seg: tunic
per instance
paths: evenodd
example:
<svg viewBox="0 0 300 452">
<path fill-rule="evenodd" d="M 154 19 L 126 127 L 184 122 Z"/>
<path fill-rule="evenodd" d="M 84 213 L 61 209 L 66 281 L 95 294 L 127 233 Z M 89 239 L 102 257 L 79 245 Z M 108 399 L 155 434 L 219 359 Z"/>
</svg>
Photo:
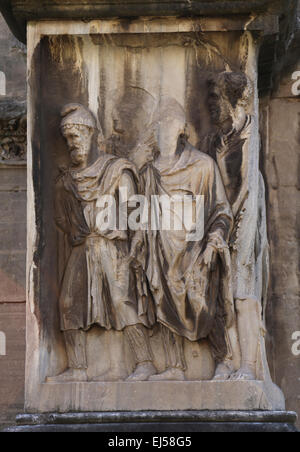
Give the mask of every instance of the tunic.
<svg viewBox="0 0 300 452">
<path fill-rule="evenodd" d="M 135 191 L 138 181 L 135 167 L 127 160 L 103 153 L 95 163 L 89 167 L 80 171 L 68 171 L 60 179 L 57 185 L 56 208 L 56 222 L 59 228 L 67 235 L 71 248 L 71 252 L 66 264 L 64 273 L 59 301 L 62 331 L 83 329 L 87 330 L 95 324 L 108 330 L 113 329 L 120 331 L 129 326 L 140 324 L 150 328 L 154 322 L 154 313 L 150 298 L 145 284 L 137 284 L 137 278 L 136 271 L 131 268 L 128 259 L 130 247 L 130 232 L 112 228 L 105 230 L 99 226 L 98 219 L 104 208 L 99 202 L 102 196 L 112 195 L 115 200 L 115 204 L 118 210 L 119 196 L 119 188 L 125 184 L 130 192 Z M 140 273 L 138 278 L 144 278 Z"/>
<path fill-rule="evenodd" d="M 257 163 L 259 144 L 253 120 L 249 114 L 242 129 L 238 133 L 235 129 L 228 138 L 228 144 L 224 144 L 222 138 L 216 134 L 206 138 L 205 147 L 218 164 L 227 195 L 231 205 L 234 216 L 234 226 L 231 238 L 232 250 L 233 282 L 234 298 L 240 300 L 255 299 L 262 301 L 264 310 L 267 302 L 267 294 L 269 282 L 269 249 L 266 224 L 265 187 L 264 180 Z"/>
<path fill-rule="evenodd" d="M 160 171 L 160 177 L 155 175 L 158 171 L 152 172 L 152 188 L 148 190 L 148 197 L 150 192 L 172 196 L 177 195 L 204 196 L 204 237 L 197 241 L 187 241 L 186 230 L 161 230 L 156 233 L 152 231 L 149 237 L 150 258 L 147 265 L 147 273 L 154 296 L 158 321 L 175 333 L 192 341 L 197 341 L 210 335 L 215 336 L 214 344 L 222 356 L 227 353 L 224 320 L 226 303 L 233 303 L 232 294 L 227 272 L 226 264 L 219 258 L 215 269 L 211 270 L 203 263 L 203 252 L 212 234 L 217 234 L 226 241 L 228 239 L 232 224 L 232 215 L 230 207 L 217 166 L 211 157 L 195 149 L 191 145 L 187 144 L 178 161 L 173 168 Z"/>
</svg>

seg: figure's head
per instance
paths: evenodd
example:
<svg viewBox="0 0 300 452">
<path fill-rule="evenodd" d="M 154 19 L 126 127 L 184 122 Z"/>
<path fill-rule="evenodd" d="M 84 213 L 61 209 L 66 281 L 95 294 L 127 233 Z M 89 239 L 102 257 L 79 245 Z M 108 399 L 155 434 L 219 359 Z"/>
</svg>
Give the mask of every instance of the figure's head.
<svg viewBox="0 0 300 452">
<path fill-rule="evenodd" d="M 97 128 L 96 125 L 96 121 L 93 115 L 90 111 L 80 104 L 68 104 L 63 109 L 61 113 L 62 118 L 61 125 L 61 131 L 67 143 L 70 154 L 70 158 L 73 166 L 79 167 L 83 167 L 87 166 L 90 153 L 92 146 L 93 137 Z"/>
<path fill-rule="evenodd" d="M 185 112 L 183 108 L 176 99 L 169 97 L 162 97 L 160 104 L 160 113 L 161 121 L 163 121 L 165 127 L 169 128 L 170 127 L 177 133 L 182 134 L 185 132 L 186 126 L 186 116 Z"/>
<path fill-rule="evenodd" d="M 113 134 L 115 142 L 115 148 L 114 153 L 123 157 L 129 157 L 130 152 L 137 146 L 145 141 L 145 134 L 151 126 L 154 111 L 156 103 L 154 97 L 147 91 L 140 87 L 134 86 L 125 86 L 122 93 L 115 92 L 111 95 L 116 99 L 115 106 L 112 112 L 112 116 Z"/>
<path fill-rule="evenodd" d="M 155 115 L 155 120 L 158 124 L 160 140 L 171 143 L 175 142 L 177 143 L 179 139 L 186 138 L 186 132 L 187 126 L 186 115 L 184 110 L 180 103 L 176 99 L 166 96 L 162 96 L 157 111 Z M 164 146 L 164 144 L 160 142 L 160 145 Z"/>
<path fill-rule="evenodd" d="M 230 122 L 232 124 L 234 115 L 237 111 L 242 109 L 246 110 L 250 105 L 253 92 L 253 87 L 248 77 L 242 72 L 222 72 L 223 73 L 210 77 L 208 81 L 208 106 L 211 117 L 214 124 L 222 128 L 230 128 Z"/>
</svg>

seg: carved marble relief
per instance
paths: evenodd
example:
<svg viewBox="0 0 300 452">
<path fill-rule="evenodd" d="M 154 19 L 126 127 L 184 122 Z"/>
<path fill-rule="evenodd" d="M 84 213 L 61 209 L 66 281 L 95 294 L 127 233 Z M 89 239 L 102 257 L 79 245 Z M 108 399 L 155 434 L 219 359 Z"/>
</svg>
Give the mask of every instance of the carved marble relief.
<svg viewBox="0 0 300 452">
<path fill-rule="evenodd" d="M 212 121 L 216 127 L 216 133 L 208 137 L 207 145 L 209 152 L 218 163 L 224 183 L 227 197 L 231 205 L 234 220 L 234 224 L 230 239 L 231 257 L 233 269 L 233 285 L 239 340 L 241 351 L 241 368 L 230 378 L 239 379 L 256 379 L 260 336 L 265 334 L 263 318 L 267 296 L 269 277 L 269 250 L 266 227 L 265 189 L 262 174 L 257 170 L 258 177 L 256 185 L 254 175 L 250 171 L 249 157 L 252 151 L 250 139 L 254 125 L 253 118 L 250 113 L 253 100 L 253 86 L 248 77 L 243 73 L 229 73 L 223 72 L 211 78 L 208 83 L 208 100 Z M 223 365 L 220 369 L 219 379 L 227 376 L 232 370 L 230 365 Z"/>
<path fill-rule="evenodd" d="M 36 379 L 34 368 L 40 368 L 39 383 L 46 382 L 43 406 L 49 408 L 47 392 L 70 383 L 84 382 L 87 389 L 97 383 L 103 389 L 111 382 L 150 382 L 156 386 L 165 381 L 181 382 L 230 381 L 233 385 L 240 380 L 270 382 L 264 342 L 264 313 L 268 283 L 268 249 L 263 179 L 258 168 L 259 144 L 254 44 L 249 33 L 160 33 L 112 34 L 109 41 L 104 35 L 44 37 L 36 49 L 33 74 L 37 82 L 42 79 L 41 100 L 33 98 L 34 113 L 31 118 L 31 153 L 33 157 L 34 191 L 39 199 L 36 220 L 35 253 L 29 275 L 36 292 L 32 317 L 42 332 L 34 365 L 29 370 Z M 65 397 L 66 409 L 74 409 L 73 400 Z M 107 407 L 119 406 L 111 397 Z M 138 407 L 145 407 L 139 398 Z"/>
<path fill-rule="evenodd" d="M 130 258 L 135 252 L 135 247 L 141 246 L 140 232 L 133 234 L 126 229 L 117 229 L 112 225 L 104 229 L 98 221 L 105 207 L 100 200 L 109 196 L 121 203 L 125 203 L 121 195 L 121 188 L 126 188 L 129 197 L 136 193 L 139 185 L 139 178 L 137 169 L 130 161 L 105 152 L 100 149 L 96 162 L 88 163 L 94 139 L 97 134 L 96 122 L 91 112 L 79 104 L 70 104 L 63 109 L 61 128 L 69 149 L 71 165 L 57 181 L 56 218 L 57 226 L 68 236 L 71 252 L 64 273 L 60 298 L 61 329 L 64 333 L 69 365 L 69 370 L 56 378 L 48 378 L 48 382 L 87 381 L 86 332 L 95 324 L 107 330 L 123 331 L 131 347 L 137 366 L 136 370 L 129 380 L 146 380 L 157 372 L 152 363 L 152 357 L 147 330 L 153 326 L 155 319 L 152 301 L 144 273 L 133 266 Z M 117 380 L 122 377 L 109 372 L 93 379 L 96 381 L 108 381 Z"/>
<path fill-rule="evenodd" d="M 252 84 L 245 74 L 226 72 L 210 78 L 208 84 L 208 107 L 217 132 L 204 138 L 201 152 L 189 143 L 187 133 L 188 126 L 184 108 L 173 98 L 164 96 L 154 103 L 148 94 L 142 94 L 147 107 L 134 138 L 128 134 L 130 102 L 129 88 L 122 106 L 113 113 L 113 135 L 105 141 L 92 111 L 80 104 L 68 104 L 62 110 L 61 131 L 67 145 L 70 161 L 69 167 L 62 169 L 56 183 L 55 220 L 58 229 L 67 238 L 69 249 L 68 257 L 62 265 L 62 279 L 59 302 L 60 319 L 68 360 L 68 367 L 61 375 L 48 377 L 47 382 L 88 381 L 86 343 L 87 332 L 96 325 L 102 329 L 122 332 L 129 345 L 135 365 L 135 371 L 129 376 L 111 369 L 90 381 L 184 381 L 187 368 L 184 341 L 197 342 L 206 339 L 215 362 L 215 380 L 255 380 L 261 321 L 260 300 L 257 295 L 257 272 L 267 272 L 267 242 L 263 234 L 263 212 L 259 211 L 257 230 L 243 232 L 243 223 L 247 215 L 249 189 L 245 155 L 248 151 L 252 116 L 246 113 L 252 97 Z M 196 198 L 203 198 L 203 234 L 196 239 L 188 239 L 189 228 L 163 228 L 161 222 L 153 228 L 154 217 L 163 214 L 164 204 L 153 210 L 153 199 L 171 198 L 170 213 L 176 215 L 173 199 L 192 197 L 192 211 L 197 213 Z M 123 205 L 128 215 L 128 200 L 137 195 L 144 199 L 148 208 L 139 211 L 140 226 L 132 230 L 128 223 L 121 225 L 119 216 Z M 160 327 L 160 337 L 165 353 L 166 368 L 160 373 L 154 363 L 156 350 L 152 349 L 149 337 L 155 325 Z M 247 258 L 246 274 L 241 273 L 239 261 Z M 235 368 L 236 361 L 241 361 L 240 369 Z M 141 218 L 145 213 L 147 217 L 144 225 Z M 253 208 L 264 209 L 257 203 Z M 111 222 L 102 222 L 109 217 Z M 249 245 L 249 236 L 254 236 Z"/>
</svg>

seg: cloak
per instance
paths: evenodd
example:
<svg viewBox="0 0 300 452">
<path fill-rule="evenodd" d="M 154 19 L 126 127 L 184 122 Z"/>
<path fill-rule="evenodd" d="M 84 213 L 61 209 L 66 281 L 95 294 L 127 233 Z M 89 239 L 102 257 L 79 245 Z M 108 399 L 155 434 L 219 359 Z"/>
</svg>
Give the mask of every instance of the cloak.
<svg viewBox="0 0 300 452">
<path fill-rule="evenodd" d="M 228 353 L 225 323 L 226 309 L 233 306 L 233 300 L 231 282 L 229 251 L 227 247 L 219 254 L 215 267 L 209 270 L 203 261 L 203 253 L 210 238 L 216 234 L 227 243 L 232 225 L 232 214 L 219 171 L 214 160 L 210 157 L 187 144 L 175 166 L 159 172 L 155 168 L 144 175 L 147 196 L 151 198 L 153 194 L 173 196 L 178 195 L 200 196 L 204 196 L 204 235 L 202 239 L 197 241 L 187 241 L 187 230 L 162 230 L 148 232 L 148 249 L 147 274 L 155 301 L 157 320 L 173 332 L 193 342 L 210 336 L 215 348 L 215 355 L 220 359 Z"/>
<path fill-rule="evenodd" d="M 140 324 L 150 328 L 154 322 L 154 313 L 150 298 L 148 301 L 147 285 L 138 283 L 136 271 L 130 267 L 128 258 L 130 247 L 130 232 L 116 229 L 110 230 L 99 229 L 97 218 L 102 209 L 97 202 L 101 196 L 110 195 L 114 197 L 118 210 L 119 189 L 124 174 L 129 174 L 133 187 L 138 187 L 138 176 L 134 165 L 128 161 L 114 156 L 102 153 L 96 162 L 88 168 L 78 171 L 67 171 L 60 179 L 57 184 L 56 207 L 56 224 L 67 235 L 71 251 L 64 268 L 59 302 L 61 318 L 61 331 L 82 329 L 87 330 L 95 324 L 108 330 L 113 329 L 122 331 L 125 327 Z"/>
</svg>

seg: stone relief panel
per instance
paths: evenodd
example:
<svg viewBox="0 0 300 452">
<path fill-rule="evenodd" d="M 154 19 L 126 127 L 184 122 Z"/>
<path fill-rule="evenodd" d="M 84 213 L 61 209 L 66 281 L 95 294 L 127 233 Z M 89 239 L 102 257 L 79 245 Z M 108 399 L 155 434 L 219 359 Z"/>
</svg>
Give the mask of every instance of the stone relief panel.
<svg viewBox="0 0 300 452">
<path fill-rule="evenodd" d="M 184 338 L 192 342 L 208 339 L 216 363 L 231 358 L 231 350 L 226 335 L 226 327 L 231 327 L 235 318 L 231 282 L 228 240 L 232 222 L 232 214 L 217 166 L 210 157 L 192 147 L 185 138 L 186 118 L 182 106 L 172 98 L 161 99 L 151 131 L 144 132 L 153 137 L 128 150 L 131 161 L 98 149 L 99 158 L 89 166 L 88 161 L 96 128 L 96 122 L 92 114 L 80 104 L 69 104 L 63 110 L 61 128 L 70 152 L 71 167 L 60 179 L 55 213 L 57 226 L 68 236 L 72 250 L 64 273 L 60 298 L 61 328 L 64 332 L 69 364 L 69 369 L 58 377 L 48 378 L 48 382 L 86 380 L 87 359 L 85 355 L 86 345 L 85 331 L 96 325 L 107 330 L 124 331 L 134 355 L 137 368 L 127 380 L 185 380 Z M 194 199 L 201 196 L 204 200 L 204 235 L 203 239 L 187 240 L 187 230 L 153 227 L 153 218 L 147 220 L 150 227 L 130 228 L 130 224 L 116 224 L 115 211 L 118 202 L 120 213 L 136 193 L 145 198 L 148 208 L 155 198 L 180 196 L 184 191 Z M 154 365 L 147 331 L 156 323 L 161 325 L 168 369 L 158 375 Z M 120 375 L 106 374 L 96 377 L 96 381 L 120 379 Z M 164 125 L 155 143 L 155 130 L 163 119 Z M 125 125 L 114 120 L 115 128 L 122 135 Z M 114 219 L 104 229 L 104 215 Z M 164 157 L 158 152 L 161 145 L 165 151 Z M 126 190 L 126 199 L 121 198 Z"/>
<path fill-rule="evenodd" d="M 43 38 L 39 46 L 40 62 L 34 76 L 39 80 L 42 73 L 41 98 L 33 100 L 41 115 L 33 130 L 33 153 L 39 156 L 39 175 L 34 185 L 43 200 L 38 223 L 40 245 L 35 264 L 39 271 L 40 296 L 34 311 L 43 329 L 46 363 L 40 370 L 41 380 L 49 383 L 118 381 L 263 380 L 270 379 L 264 345 L 264 307 L 268 282 L 268 247 L 265 217 L 264 183 L 258 168 L 259 147 L 255 60 L 251 37 L 248 33 L 230 32 L 224 33 L 194 33 L 143 35 L 74 37 L 62 36 Z M 178 204 L 184 205 L 184 199 L 188 200 L 188 220 L 182 229 L 176 227 Z M 161 219 L 168 211 L 174 227 L 159 227 Z M 132 225 L 124 227 L 121 220 L 125 207 Z M 155 203 L 162 198 L 171 198 L 171 204 Z M 200 233 L 196 227 L 200 215 L 203 221 Z M 42 129 L 41 143 L 37 137 Z"/>
<path fill-rule="evenodd" d="M 6 163 L 15 162 L 26 162 L 27 152 L 27 121 L 26 116 L 19 117 L 15 119 L 6 120 L 4 119 L 0 120 L 0 162 Z"/>
</svg>

